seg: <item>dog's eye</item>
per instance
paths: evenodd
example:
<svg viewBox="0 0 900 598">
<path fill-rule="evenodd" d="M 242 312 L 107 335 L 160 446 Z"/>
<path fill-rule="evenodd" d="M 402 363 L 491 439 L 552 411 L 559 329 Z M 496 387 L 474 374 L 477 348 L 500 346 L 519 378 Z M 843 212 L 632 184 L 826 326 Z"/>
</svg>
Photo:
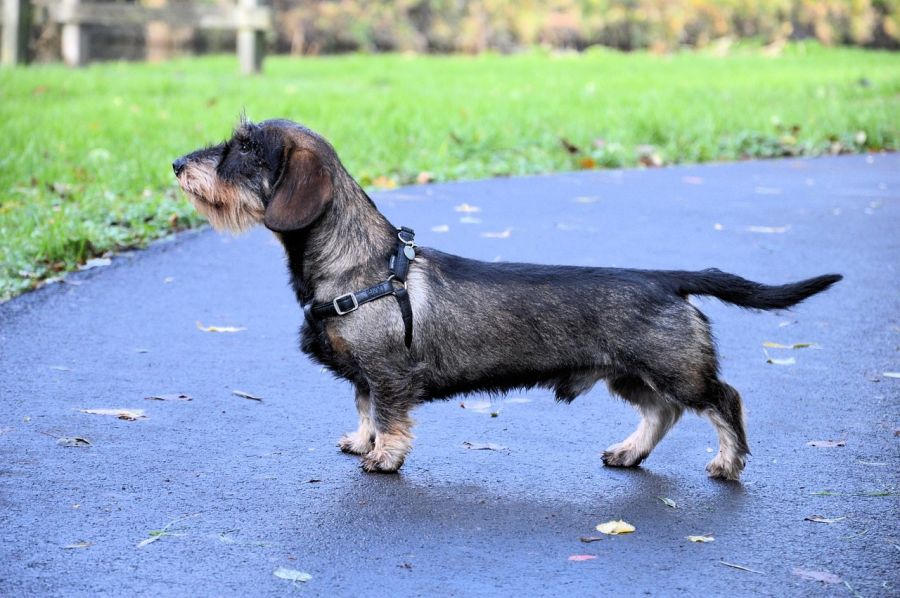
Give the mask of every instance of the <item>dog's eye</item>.
<svg viewBox="0 0 900 598">
<path fill-rule="evenodd" d="M 239 143 L 239 151 L 242 153 L 249 153 L 251 150 L 251 145 L 249 141 L 244 140 Z"/>
</svg>

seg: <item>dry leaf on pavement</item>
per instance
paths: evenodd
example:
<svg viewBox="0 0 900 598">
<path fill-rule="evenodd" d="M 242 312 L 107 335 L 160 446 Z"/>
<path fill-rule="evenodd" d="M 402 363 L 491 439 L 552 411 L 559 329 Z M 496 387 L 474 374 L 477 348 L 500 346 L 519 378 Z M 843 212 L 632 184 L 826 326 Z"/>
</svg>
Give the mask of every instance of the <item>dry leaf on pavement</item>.
<svg viewBox="0 0 900 598">
<path fill-rule="evenodd" d="M 278 567 L 273 573 L 273 575 L 279 578 L 295 582 L 305 582 L 311 580 L 313 576 L 308 573 L 282 567 Z"/>
<path fill-rule="evenodd" d="M 145 400 L 174 401 L 190 401 L 193 399 L 190 396 L 182 393 L 175 393 L 173 394 L 158 394 L 145 397 Z"/>
<path fill-rule="evenodd" d="M 630 524 L 622 520 L 613 520 L 605 523 L 598 524 L 595 529 L 600 532 L 609 535 L 616 535 L 632 533 L 637 529 Z"/>
<path fill-rule="evenodd" d="M 243 327 L 223 326 L 204 326 L 201 322 L 197 321 L 196 325 L 199 330 L 206 332 L 229 333 L 233 333 L 246 330 L 247 329 Z"/>
<path fill-rule="evenodd" d="M 79 409 L 80 412 L 90 414 L 113 416 L 126 421 L 133 421 L 146 418 L 143 410 L 139 409 Z"/>
<path fill-rule="evenodd" d="M 842 582 L 842 580 L 839 576 L 826 571 L 816 571 L 798 567 L 794 567 L 792 571 L 793 574 L 805 579 L 824 582 L 830 584 L 837 584 Z"/>
<path fill-rule="evenodd" d="M 688 540 L 695 543 L 707 543 L 712 542 L 716 539 L 714 537 L 707 535 L 691 535 L 686 537 Z"/>
</svg>

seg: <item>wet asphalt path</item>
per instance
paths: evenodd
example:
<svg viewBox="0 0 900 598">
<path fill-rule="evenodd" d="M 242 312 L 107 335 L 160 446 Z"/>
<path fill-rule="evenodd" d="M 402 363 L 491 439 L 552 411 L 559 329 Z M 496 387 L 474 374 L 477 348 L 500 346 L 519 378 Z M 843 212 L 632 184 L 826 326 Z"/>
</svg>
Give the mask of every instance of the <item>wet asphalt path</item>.
<svg viewBox="0 0 900 598">
<path fill-rule="evenodd" d="M 702 300 L 719 340 L 724 377 L 745 395 L 752 455 L 742 484 L 714 483 L 703 473 L 716 439 L 709 423 L 687 415 L 639 470 L 602 468 L 599 452 L 631 433 L 638 416 L 599 387 L 570 406 L 556 405 L 547 391 L 519 393 L 493 405 L 482 395 L 418 408 L 415 447 L 400 475 L 367 475 L 333 446 L 340 434 L 356 426 L 351 389 L 308 363 L 295 346 L 301 314 L 288 289 L 281 249 L 264 229 L 235 239 L 200 230 L 115 259 L 111 266 L 82 273 L 0 306 L 0 596 L 165 595 L 560 595 L 896 595 L 900 591 L 898 501 L 900 380 L 883 375 L 900 368 L 900 155 L 878 155 L 647 170 L 595 172 L 407 188 L 374 196 L 391 221 L 416 228 L 418 243 L 482 259 L 683 269 L 715 267 L 772 284 L 835 271 L 847 276 L 837 287 L 790 312 L 756 314 Z M 582 544 L 598 523 L 621 518 L 637 527 L 636 533 Z M 132 422 L 77 411 L 100 408 L 144 409 L 147 419 Z M 774 359 L 795 358 L 793 365 L 767 364 L 765 342 L 816 344 L 806 349 L 767 349 Z M 272 574 L 279 566 L 310 573 L 313 579 L 297 586 Z M 793 568 L 834 574 L 850 585 L 804 579 Z M 185 392 L 192 401 L 150 401 L 144 396 Z M 58 446 L 57 437 L 89 438 L 86 449 Z M 236 333 L 203 333 L 196 324 L 246 328 Z M 152 532 L 177 519 L 156 542 L 137 548 Z M 845 440 L 843 447 L 812 448 L 808 441 Z M 503 450 L 470 450 L 463 443 L 493 443 Z M 713 543 L 690 543 L 686 535 L 714 535 Z M 258 402 L 231 394 L 236 388 L 263 397 Z M 831 524 L 803 520 L 814 515 L 839 520 Z M 464 202 L 480 212 L 455 211 Z"/>
</svg>

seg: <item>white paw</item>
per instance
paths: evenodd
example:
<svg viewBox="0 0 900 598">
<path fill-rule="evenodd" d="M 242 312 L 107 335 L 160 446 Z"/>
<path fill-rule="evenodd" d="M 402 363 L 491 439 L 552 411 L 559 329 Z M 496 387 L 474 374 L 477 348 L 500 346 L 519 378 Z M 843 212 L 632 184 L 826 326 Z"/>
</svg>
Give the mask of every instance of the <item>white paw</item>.
<svg viewBox="0 0 900 598">
<path fill-rule="evenodd" d="M 647 455 L 643 454 L 636 450 L 632 444 L 626 442 L 622 442 L 609 447 L 603 452 L 601 457 L 605 465 L 613 467 L 633 467 L 639 465 Z"/>
<path fill-rule="evenodd" d="M 371 436 L 362 434 L 357 431 L 346 434 L 339 439 L 338 446 L 342 452 L 359 455 L 364 455 L 371 451 L 374 445 Z"/>
</svg>

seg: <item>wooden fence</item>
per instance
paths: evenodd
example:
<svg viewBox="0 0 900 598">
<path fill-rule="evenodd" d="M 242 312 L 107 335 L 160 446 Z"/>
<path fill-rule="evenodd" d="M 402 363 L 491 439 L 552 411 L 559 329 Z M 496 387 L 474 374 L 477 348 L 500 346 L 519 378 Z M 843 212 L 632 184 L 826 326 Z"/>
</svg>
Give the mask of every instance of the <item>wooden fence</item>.
<svg viewBox="0 0 900 598">
<path fill-rule="evenodd" d="M 50 20 L 61 25 L 61 54 L 65 63 L 73 67 L 87 64 L 90 41 L 87 26 L 147 25 L 153 23 L 162 23 L 174 26 L 208 29 L 235 30 L 237 35 L 237 51 L 241 72 L 248 74 L 260 72 L 262 64 L 266 33 L 272 30 L 272 10 L 260 4 L 260 0 L 238 0 L 232 5 L 216 5 L 185 3 L 172 3 L 161 6 L 134 4 L 85 2 L 79 0 L 54 0 L 49 6 Z M 30 0 L 2 0 L 2 65 L 20 64 L 25 63 L 30 19 Z"/>
</svg>

